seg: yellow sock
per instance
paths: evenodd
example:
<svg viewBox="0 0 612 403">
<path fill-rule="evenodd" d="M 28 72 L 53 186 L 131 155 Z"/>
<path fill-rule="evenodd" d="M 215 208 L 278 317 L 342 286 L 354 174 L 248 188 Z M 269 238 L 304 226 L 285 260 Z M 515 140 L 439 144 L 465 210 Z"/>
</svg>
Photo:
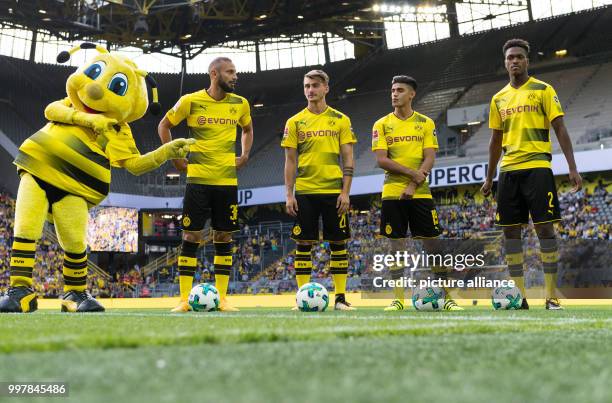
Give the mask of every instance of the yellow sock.
<svg viewBox="0 0 612 403">
<path fill-rule="evenodd" d="M 15 237 L 10 261 L 10 286 L 15 287 L 23 286 L 28 287 L 32 287 L 32 273 L 35 262 L 36 241 L 17 237 Z"/>
<path fill-rule="evenodd" d="M 390 276 L 392 280 L 399 281 L 403 275 L 405 268 L 401 267 L 394 266 L 390 268 Z M 392 288 L 393 290 L 394 299 L 399 300 L 403 305 L 404 299 L 404 287 L 396 286 Z"/>
<path fill-rule="evenodd" d="M 298 244 L 295 253 L 295 275 L 298 289 L 309 282 L 310 282 L 312 269 L 312 258 L 311 253 L 312 245 L 308 244 Z"/>
<path fill-rule="evenodd" d="M 518 287 L 524 299 L 525 297 L 526 299 L 526 294 L 524 276 L 522 275 L 520 276 L 512 276 L 511 279 L 512 280 L 514 281 L 516 287 Z"/>
<path fill-rule="evenodd" d="M 394 299 L 399 300 L 403 305 L 404 299 L 404 289 L 405 288 L 396 286 L 396 287 L 393 288 Z"/>
<path fill-rule="evenodd" d="M 309 282 L 310 282 L 311 275 L 309 274 L 296 274 L 296 278 L 298 289 Z"/>
<path fill-rule="evenodd" d="M 555 293 L 557 282 L 557 273 L 544 273 L 545 279 L 545 294 L 547 299 L 552 298 L 556 298 L 556 291 Z"/>
<path fill-rule="evenodd" d="M 446 295 L 446 299 L 454 299 L 453 294 L 454 294 L 454 290 L 449 288 L 444 287 L 444 290 Z"/>
<path fill-rule="evenodd" d="M 191 275 L 179 275 L 179 284 L 181 300 L 183 301 L 187 301 L 190 292 L 193 286 L 193 276 Z"/>
<path fill-rule="evenodd" d="M 215 285 L 219 293 L 220 299 L 224 299 L 226 297 L 231 269 L 233 264 L 232 249 L 232 242 L 214 242 L 215 250 L 214 262 L 215 276 Z"/>
<path fill-rule="evenodd" d="M 228 286 L 229 280 L 229 275 L 228 275 L 219 274 L 215 275 L 215 285 L 219 293 L 221 299 L 225 298 L 227 293 Z"/>
<path fill-rule="evenodd" d="M 181 252 L 178 261 L 179 281 L 179 285 L 181 301 L 187 301 L 193 285 L 193 279 L 197 266 L 197 260 L 196 255 L 199 244 L 194 242 L 183 240 L 181 247 Z"/>
<path fill-rule="evenodd" d="M 72 290 L 77 291 L 86 291 L 87 271 L 87 256 L 86 252 L 76 253 L 65 252 L 64 260 L 62 269 L 64 281 L 64 293 Z"/>
<path fill-rule="evenodd" d="M 335 295 L 342 294 L 346 294 L 346 289 L 347 275 L 348 274 L 345 273 L 341 274 L 334 274 L 332 275 L 335 289 Z"/>
<path fill-rule="evenodd" d="M 557 275 L 559 256 L 557 240 L 554 238 L 550 239 L 540 239 L 540 248 L 545 280 L 545 290 L 546 298 L 556 298 Z"/>
</svg>

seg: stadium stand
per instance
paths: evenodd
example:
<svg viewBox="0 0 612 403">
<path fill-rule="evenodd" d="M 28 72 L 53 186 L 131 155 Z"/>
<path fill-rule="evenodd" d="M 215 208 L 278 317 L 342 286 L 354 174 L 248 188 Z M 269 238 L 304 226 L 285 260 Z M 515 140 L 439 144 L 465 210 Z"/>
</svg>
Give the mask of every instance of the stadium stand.
<svg viewBox="0 0 612 403">
<path fill-rule="evenodd" d="M 294 286 L 294 273 L 292 250 L 296 247 L 289 238 L 290 224 L 243 225 L 234 247 L 235 264 L 231 280 L 230 293 L 277 293 L 292 290 Z M 568 180 L 559 181 L 560 202 L 563 213 L 561 224 L 557 227 L 562 240 L 612 240 L 612 182 L 609 175 L 592 175 L 586 182 L 585 190 L 577 193 L 570 193 Z M 496 237 L 500 234 L 493 221 L 496 204 L 490 199 L 484 199 L 479 195 L 477 186 L 465 186 L 460 188 L 438 189 L 434 191 L 444 238 L 459 239 Z M 153 271 L 137 265 L 117 271 L 111 279 L 92 273 L 89 285 L 94 295 L 118 297 L 139 297 L 178 295 L 178 271 L 175 260 L 157 265 Z M 348 245 L 350 259 L 348 289 L 353 290 L 359 289 L 362 277 L 372 274 L 373 255 L 389 251 L 388 239 L 377 237 L 381 210 L 375 205 L 368 211 L 360 211 L 353 209 L 350 223 L 353 236 Z M 35 269 L 35 282 L 41 295 L 56 297 L 62 286 L 61 270 L 62 252 L 46 235 L 39 244 Z M 0 292 L 8 285 L 8 262 L 12 240 L 12 226 L 15 200 L 6 193 L 0 193 Z M 327 245 L 321 242 L 313 250 L 314 261 L 313 278 L 328 287 L 332 286 L 328 263 L 330 259 Z M 196 281 L 210 280 L 213 275 L 212 259 L 214 252 L 210 244 L 200 249 Z M 531 275 L 535 284 L 542 279 L 536 269 Z M 529 238 L 528 242 L 536 242 L 533 237 Z"/>
<path fill-rule="evenodd" d="M 532 43 L 532 74 L 555 85 L 568 112 L 566 120 L 571 134 L 582 142 L 598 146 L 610 123 L 605 121 L 610 104 L 602 104 L 610 71 L 607 65 L 612 47 L 612 13 L 610 6 L 596 9 L 420 45 L 376 53 L 365 61 L 344 60 L 327 64 L 324 68 L 332 78 L 332 90 L 330 104 L 350 116 L 359 141 L 356 151 L 358 174 L 377 173 L 369 150 L 371 124 L 390 110 L 387 90 L 391 76 L 398 74 L 410 74 L 418 79 L 420 87 L 415 107 L 438 121 L 440 140 L 457 134 L 444 128 L 445 108 L 489 101 L 489 97 L 505 84 L 506 79 L 500 49 L 502 43 L 510 37 L 524 37 Z M 278 144 L 285 120 L 305 106 L 300 84 L 303 74 L 312 67 L 295 68 L 240 74 L 238 92 L 248 98 L 252 104 L 263 104 L 263 108 L 252 108 L 256 139 L 248 168 L 239 174 L 241 188 L 281 184 L 282 180 L 283 153 Z M 0 126 L 18 144 L 44 124 L 43 111 L 48 102 L 64 97 L 64 80 L 73 71 L 70 67 L 32 63 L 8 57 L 0 57 L 3 73 L 0 82 L 5 91 L 0 102 L 1 114 Z M 111 191 L 159 196 L 178 196 L 182 194 L 185 179 L 169 180 L 158 172 L 134 179 L 124 172 L 115 172 Z M 159 118 L 148 116 L 133 125 L 136 140 L 141 152 L 149 151 L 158 144 L 156 129 Z M 178 99 L 182 79 L 176 74 L 156 74 L 161 98 L 165 110 Z M 482 155 L 488 141 L 486 128 L 480 128 L 464 147 L 468 156 Z M 202 89 L 207 83 L 207 75 L 191 74 L 183 78 L 183 93 Z M 556 49 L 567 49 L 569 56 L 563 60 L 551 60 Z M 188 135 L 183 126 L 174 130 L 175 137 Z M 163 173 L 175 172 L 170 164 L 165 165 Z M 356 88 L 356 92 L 344 93 L 348 87 Z M 596 114 L 603 107 L 599 115 L 590 116 L 591 107 Z"/>
</svg>

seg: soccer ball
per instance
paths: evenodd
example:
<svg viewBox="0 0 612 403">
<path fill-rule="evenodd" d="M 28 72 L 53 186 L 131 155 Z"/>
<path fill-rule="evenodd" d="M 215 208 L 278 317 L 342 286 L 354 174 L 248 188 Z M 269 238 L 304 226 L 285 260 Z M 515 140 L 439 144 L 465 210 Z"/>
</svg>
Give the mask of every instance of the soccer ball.
<svg viewBox="0 0 612 403">
<path fill-rule="evenodd" d="M 437 287 L 426 287 L 422 288 L 414 288 L 412 298 L 412 303 L 415 309 L 421 311 L 437 311 L 443 308 L 445 301 L 445 293 L 444 289 Z"/>
<path fill-rule="evenodd" d="M 518 287 L 498 287 L 493 290 L 492 295 L 492 305 L 495 310 L 503 310 L 520 309 L 522 302 L 523 297 Z"/>
<path fill-rule="evenodd" d="M 202 283 L 192 288 L 188 298 L 188 303 L 194 311 L 214 311 L 218 309 L 219 303 L 219 292 L 213 285 L 206 283 Z"/>
<path fill-rule="evenodd" d="M 310 282 L 311 283 L 304 284 L 298 291 L 296 295 L 296 303 L 299 310 L 305 312 L 320 312 L 325 311 L 329 303 L 329 297 L 328 292 L 324 286 L 318 283 Z"/>
</svg>

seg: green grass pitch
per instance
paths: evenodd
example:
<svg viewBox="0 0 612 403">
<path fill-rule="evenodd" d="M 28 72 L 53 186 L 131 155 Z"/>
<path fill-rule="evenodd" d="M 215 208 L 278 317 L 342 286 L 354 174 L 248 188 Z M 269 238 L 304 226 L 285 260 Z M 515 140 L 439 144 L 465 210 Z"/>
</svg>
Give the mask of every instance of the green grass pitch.
<svg viewBox="0 0 612 403">
<path fill-rule="evenodd" d="M 458 312 L 383 312 L 379 309 L 363 308 L 353 312 L 302 313 L 278 309 L 249 309 L 236 313 L 192 313 L 180 315 L 157 310 L 115 310 L 100 314 L 64 314 L 41 310 L 32 315 L 0 315 L 0 381 L 65 381 L 69 383 L 70 397 L 45 400 L 57 402 L 278 402 L 405 402 L 434 401 L 447 403 L 476 402 L 610 402 L 612 371 L 612 307 L 571 307 L 558 313 L 540 309 L 496 312 L 480 307 Z M 42 402 L 43 398 L 15 398 L 15 402 Z"/>
</svg>

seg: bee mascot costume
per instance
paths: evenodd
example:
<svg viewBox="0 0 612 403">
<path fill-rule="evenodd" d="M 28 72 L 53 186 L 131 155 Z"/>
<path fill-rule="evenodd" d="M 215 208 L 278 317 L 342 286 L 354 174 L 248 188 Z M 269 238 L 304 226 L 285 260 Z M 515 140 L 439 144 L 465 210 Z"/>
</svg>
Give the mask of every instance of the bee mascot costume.
<svg viewBox="0 0 612 403">
<path fill-rule="evenodd" d="M 86 288 L 87 270 L 86 237 L 87 233 L 88 209 L 99 204 L 108 195 L 111 178 L 111 167 L 122 167 L 137 176 L 155 169 L 169 159 L 185 158 L 193 139 L 176 139 L 143 156 L 137 149 L 128 123 L 141 118 L 148 109 L 147 83 L 152 87 L 153 101 L 149 110 L 155 115 L 162 109 L 157 101 L 157 90 L 155 82 L 146 72 L 138 69 L 134 62 L 121 55 L 108 52 L 104 47 L 89 43 L 84 43 L 68 51 L 61 52 L 57 58 L 60 63 L 67 62 L 71 55 L 81 49 L 96 49 L 99 53 L 90 63 L 80 68 L 68 78 L 66 86 L 67 98 L 52 103 L 45 109 L 45 116 L 50 122 L 22 143 L 14 162 L 21 177 L 17 196 L 13 244 L 10 263 L 10 286 L 7 294 L 0 299 L 0 312 L 31 312 L 37 310 L 37 298 L 32 286 L 32 273 L 35 262 L 36 241 L 41 238 L 45 219 L 49 218 L 54 223 L 59 243 L 64 251 L 63 269 L 64 291 L 60 309 L 65 312 L 87 312 L 104 311 L 104 307 L 89 294 Z"/>
</svg>

